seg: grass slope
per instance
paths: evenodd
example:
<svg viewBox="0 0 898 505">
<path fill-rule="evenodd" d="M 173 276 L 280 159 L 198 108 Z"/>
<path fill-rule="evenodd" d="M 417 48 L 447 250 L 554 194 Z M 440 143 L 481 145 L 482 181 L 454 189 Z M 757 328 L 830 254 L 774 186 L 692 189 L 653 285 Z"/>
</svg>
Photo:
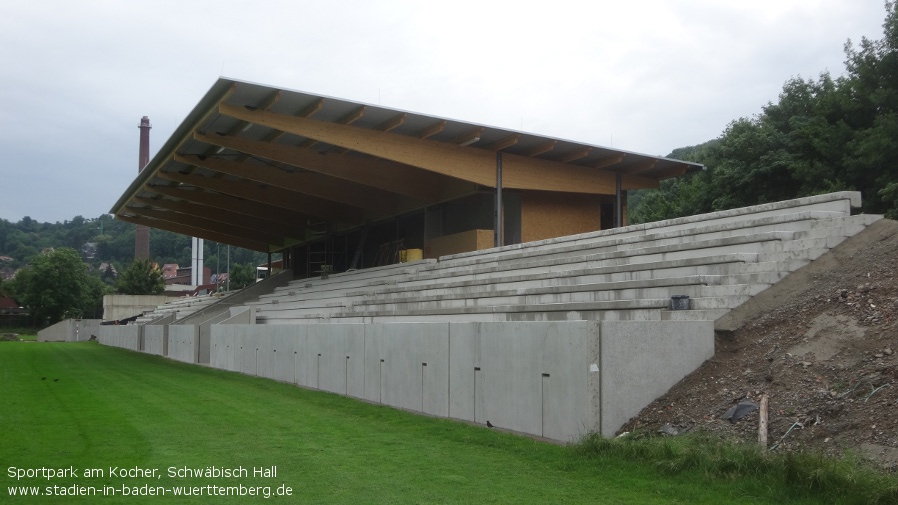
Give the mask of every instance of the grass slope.
<svg viewBox="0 0 898 505">
<path fill-rule="evenodd" d="M 335 395 L 90 343 L 3 342 L 0 351 L 0 503 L 251 503 L 265 501 L 261 496 L 138 497 L 131 496 L 39 497 L 9 496 L 9 487 L 66 485 L 102 486 L 207 486 L 291 486 L 293 496 L 271 498 L 282 503 L 572 503 L 623 504 L 714 503 L 805 503 L 793 491 L 764 477 L 723 478 L 698 470 L 671 475 L 628 456 L 592 454 L 458 422 L 424 417 Z M 166 468 L 192 467 L 248 468 L 248 478 L 168 478 Z M 17 480 L 8 475 L 9 468 L 68 468 L 76 468 L 79 478 Z M 110 477 L 109 467 L 159 469 L 159 479 Z M 253 467 L 277 467 L 277 478 L 254 478 Z M 83 469 L 103 468 L 105 477 L 84 478 Z"/>
</svg>

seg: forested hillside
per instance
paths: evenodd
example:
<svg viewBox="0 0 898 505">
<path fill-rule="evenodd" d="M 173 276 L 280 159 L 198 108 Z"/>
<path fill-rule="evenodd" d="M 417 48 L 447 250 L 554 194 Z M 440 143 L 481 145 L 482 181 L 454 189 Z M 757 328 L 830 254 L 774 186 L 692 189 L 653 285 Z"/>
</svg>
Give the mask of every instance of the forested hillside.
<svg viewBox="0 0 898 505">
<path fill-rule="evenodd" d="M 80 252 L 83 260 L 96 269 L 102 263 L 112 263 L 118 272 L 122 272 L 134 259 L 135 225 L 115 220 L 111 215 L 103 215 L 91 220 L 78 215 L 69 221 L 53 223 L 40 223 L 27 216 L 15 224 L 0 218 L 0 255 L 9 258 L 0 262 L 0 267 L 7 271 L 21 268 L 45 248 L 55 248 L 68 247 Z M 151 228 L 150 245 L 150 260 L 159 264 L 176 263 L 188 267 L 191 259 L 191 244 L 190 237 Z M 204 256 L 205 264 L 215 272 L 220 263 L 221 271 L 226 271 L 229 250 L 231 265 L 263 262 L 267 258 L 264 254 L 233 247 L 229 249 L 223 244 L 205 241 Z"/>
<path fill-rule="evenodd" d="M 796 77 L 785 83 L 777 101 L 768 103 L 755 117 L 737 119 L 729 124 L 719 138 L 700 145 L 674 150 L 668 157 L 703 163 L 707 168 L 705 172 L 663 182 L 660 190 L 644 190 L 629 193 L 629 215 L 631 223 L 646 222 L 842 190 L 858 190 L 863 194 L 864 212 L 898 217 L 898 10 L 895 2 L 887 2 L 883 37 L 878 40 L 863 38 L 857 46 L 848 41 L 845 46 L 845 74 L 835 78 L 825 71 L 816 79 Z"/>
</svg>

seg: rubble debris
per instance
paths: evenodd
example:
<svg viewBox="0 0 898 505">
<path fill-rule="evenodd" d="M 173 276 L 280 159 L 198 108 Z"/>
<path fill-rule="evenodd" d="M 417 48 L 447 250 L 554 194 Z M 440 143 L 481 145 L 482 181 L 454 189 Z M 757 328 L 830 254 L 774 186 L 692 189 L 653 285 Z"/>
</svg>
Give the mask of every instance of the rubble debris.
<svg viewBox="0 0 898 505">
<path fill-rule="evenodd" d="M 759 409 L 759 404 L 752 401 L 742 401 L 728 410 L 720 419 L 728 420 L 732 423 L 735 423 L 755 411 Z"/>
<path fill-rule="evenodd" d="M 898 451 L 898 416 L 892 415 L 898 403 L 898 277 L 898 222 L 883 220 L 867 230 L 876 229 L 871 235 L 853 237 L 849 249 L 837 248 L 825 257 L 791 274 L 786 280 L 794 283 L 787 296 L 768 302 L 739 328 L 726 330 L 726 336 L 718 334 L 715 356 L 683 380 L 622 427 L 622 431 L 650 430 L 654 432 L 669 425 L 681 434 L 688 431 L 714 434 L 723 438 L 757 444 L 759 417 L 747 415 L 736 423 L 721 414 L 740 402 L 757 402 L 765 392 L 769 397 L 768 437 L 776 451 L 817 450 L 833 456 L 863 453 L 895 468 Z M 861 451 L 861 446 L 881 448 L 877 451 Z M 891 454 L 890 463 L 878 454 Z"/>
</svg>

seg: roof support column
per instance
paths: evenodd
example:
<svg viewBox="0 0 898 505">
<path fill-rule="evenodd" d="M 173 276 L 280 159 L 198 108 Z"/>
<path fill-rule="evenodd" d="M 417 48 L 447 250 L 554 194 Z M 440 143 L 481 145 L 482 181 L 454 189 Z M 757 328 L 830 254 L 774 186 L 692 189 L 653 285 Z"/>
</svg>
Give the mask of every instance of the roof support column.
<svg viewBox="0 0 898 505">
<path fill-rule="evenodd" d="M 622 227 L 622 216 L 623 212 L 622 203 L 622 180 L 621 175 L 619 172 L 616 176 L 615 201 L 614 210 L 614 227 L 618 228 Z"/>
<path fill-rule="evenodd" d="M 203 271 L 204 263 L 204 239 L 195 237 L 192 237 L 192 252 L 191 275 L 191 283 L 194 287 L 204 284 L 204 279 Z"/>
<path fill-rule="evenodd" d="M 502 192 L 502 153 L 497 151 L 496 158 L 496 191 L 494 220 L 494 247 L 500 247 L 504 245 L 503 226 L 504 222 Z"/>
</svg>

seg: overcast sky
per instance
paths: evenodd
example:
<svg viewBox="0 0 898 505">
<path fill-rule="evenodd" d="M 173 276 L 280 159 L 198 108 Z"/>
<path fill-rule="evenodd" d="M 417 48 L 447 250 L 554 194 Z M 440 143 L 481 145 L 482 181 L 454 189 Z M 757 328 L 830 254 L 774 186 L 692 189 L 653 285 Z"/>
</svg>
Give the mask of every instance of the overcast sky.
<svg viewBox="0 0 898 505">
<path fill-rule="evenodd" d="M 885 10 L 880 0 L 755 0 L 744 2 L 709 0 L 452 1 L 266 0 L 24 1 L 3 0 L 0 11 L 0 218 L 15 222 L 26 216 L 42 222 L 66 221 L 78 215 L 93 219 L 107 212 L 137 175 L 139 120 L 144 114 L 152 119 L 151 152 L 152 156 L 220 76 L 659 156 L 718 137 L 730 121 L 759 113 L 765 104 L 776 99 L 785 81 L 794 76 L 816 79 L 821 71 L 844 74 L 844 42 L 881 38 Z"/>
</svg>

